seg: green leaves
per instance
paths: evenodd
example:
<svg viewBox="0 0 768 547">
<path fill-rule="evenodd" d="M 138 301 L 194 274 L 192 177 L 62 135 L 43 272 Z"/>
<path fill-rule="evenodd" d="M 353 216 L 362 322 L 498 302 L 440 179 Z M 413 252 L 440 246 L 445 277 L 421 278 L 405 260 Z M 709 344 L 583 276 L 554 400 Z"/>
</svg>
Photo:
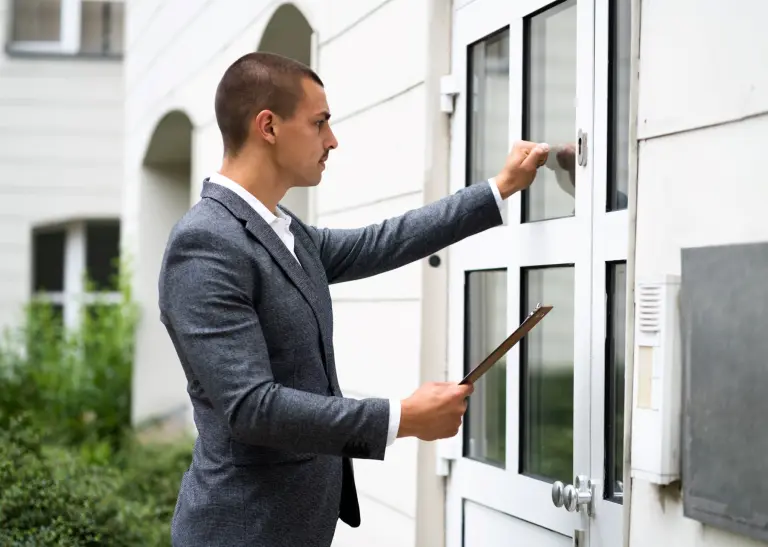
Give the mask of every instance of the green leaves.
<svg viewBox="0 0 768 547">
<path fill-rule="evenodd" d="M 23 325 L 0 340 L 0 547 L 62 546 L 157 547 L 170 545 L 170 525 L 180 481 L 191 460 L 191 443 L 147 445 L 136 442 L 130 425 L 131 379 L 136 313 L 127 284 L 121 283 L 119 301 L 96 299 L 88 304 L 76 328 L 65 329 L 58 308 L 42 300 L 33 300 L 25 310 Z"/>
</svg>

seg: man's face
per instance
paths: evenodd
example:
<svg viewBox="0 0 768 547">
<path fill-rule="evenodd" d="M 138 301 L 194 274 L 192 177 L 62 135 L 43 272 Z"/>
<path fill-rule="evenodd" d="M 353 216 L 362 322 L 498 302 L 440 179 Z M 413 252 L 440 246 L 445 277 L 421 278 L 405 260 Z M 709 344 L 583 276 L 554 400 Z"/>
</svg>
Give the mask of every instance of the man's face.
<svg viewBox="0 0 768 547">
<path fill-rule="evenodd" d="M 304 78 L 302 82 L 303 96 L 290 119 L 280 121 L 276 128 L 275 151 L 276 162 L 285 175 L 290 186 L 305 187 L 319 185 L 330 150 L 337 147 L 338 143 L 329 125 L 330 113 L 324 89 L 309 78 Z"/>
</svg>

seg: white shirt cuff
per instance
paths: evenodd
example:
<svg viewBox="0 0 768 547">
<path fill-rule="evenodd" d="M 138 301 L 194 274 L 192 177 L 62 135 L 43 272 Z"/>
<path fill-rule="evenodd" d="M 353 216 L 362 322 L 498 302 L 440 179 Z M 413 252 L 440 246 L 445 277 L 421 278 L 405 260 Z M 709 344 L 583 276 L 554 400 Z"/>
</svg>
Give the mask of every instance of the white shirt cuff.
<svg viewBox="0 0 768 547">
<path fill-rule="evenodd" d="M 401 404 L 399 400 L 391 399 L 390 402 L 389 423 L 387 441 L 387 447 L 393 444 L 397 436 L 399 429 L 401 413 Z"/>
<path fill-rule="evenodd" d="M 488 182 L 494 195 L 502 220 L 503 224 L 506 224 L 506 209 L 504 206 L 504 201 L 502 198 L 494 177 L 488 180 Z"/>
</svg>

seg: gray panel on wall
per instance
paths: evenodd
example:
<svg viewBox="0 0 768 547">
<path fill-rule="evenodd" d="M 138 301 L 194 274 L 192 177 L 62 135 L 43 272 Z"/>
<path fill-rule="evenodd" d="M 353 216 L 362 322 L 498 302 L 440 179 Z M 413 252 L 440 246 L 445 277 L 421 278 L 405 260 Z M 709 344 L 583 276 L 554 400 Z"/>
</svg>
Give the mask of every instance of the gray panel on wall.
<svg viewBox="0 0 768 547">
<path fill-rule="evenodd" d="M 681 307 L 684 376 L 683 475 L 684 512 L 687 517 L 756 539 L 768 541 L 768 243 L 760 243 L 685 249 L 682 252 Z"/>
</svg>

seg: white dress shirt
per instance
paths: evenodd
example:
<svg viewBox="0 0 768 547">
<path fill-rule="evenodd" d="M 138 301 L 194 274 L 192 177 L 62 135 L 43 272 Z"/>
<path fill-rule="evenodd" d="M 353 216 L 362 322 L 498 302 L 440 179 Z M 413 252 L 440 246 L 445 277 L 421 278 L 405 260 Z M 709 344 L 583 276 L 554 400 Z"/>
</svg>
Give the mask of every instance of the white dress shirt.
<svg viewBox="0 0 768 547">
<path fill-rule="evenodd" d="M 276 216 L 254 196 L 237 183 L 217 172 L 209 177 L 210 182 L 226 187 L 235 193 L 250 205 L 269 225 L 298 262 L 294 248 L 294 237 L 290 229 L 291 218 L 278 209 Z M 387 441 L 388 447 L 396 440 L 400 425 L 401 407 L 400 400 L 390 399 L 389 423 Z M 503 201 L 494 178 L 488 181 L 501 213 L 504 219 Z"/>
</svg>

